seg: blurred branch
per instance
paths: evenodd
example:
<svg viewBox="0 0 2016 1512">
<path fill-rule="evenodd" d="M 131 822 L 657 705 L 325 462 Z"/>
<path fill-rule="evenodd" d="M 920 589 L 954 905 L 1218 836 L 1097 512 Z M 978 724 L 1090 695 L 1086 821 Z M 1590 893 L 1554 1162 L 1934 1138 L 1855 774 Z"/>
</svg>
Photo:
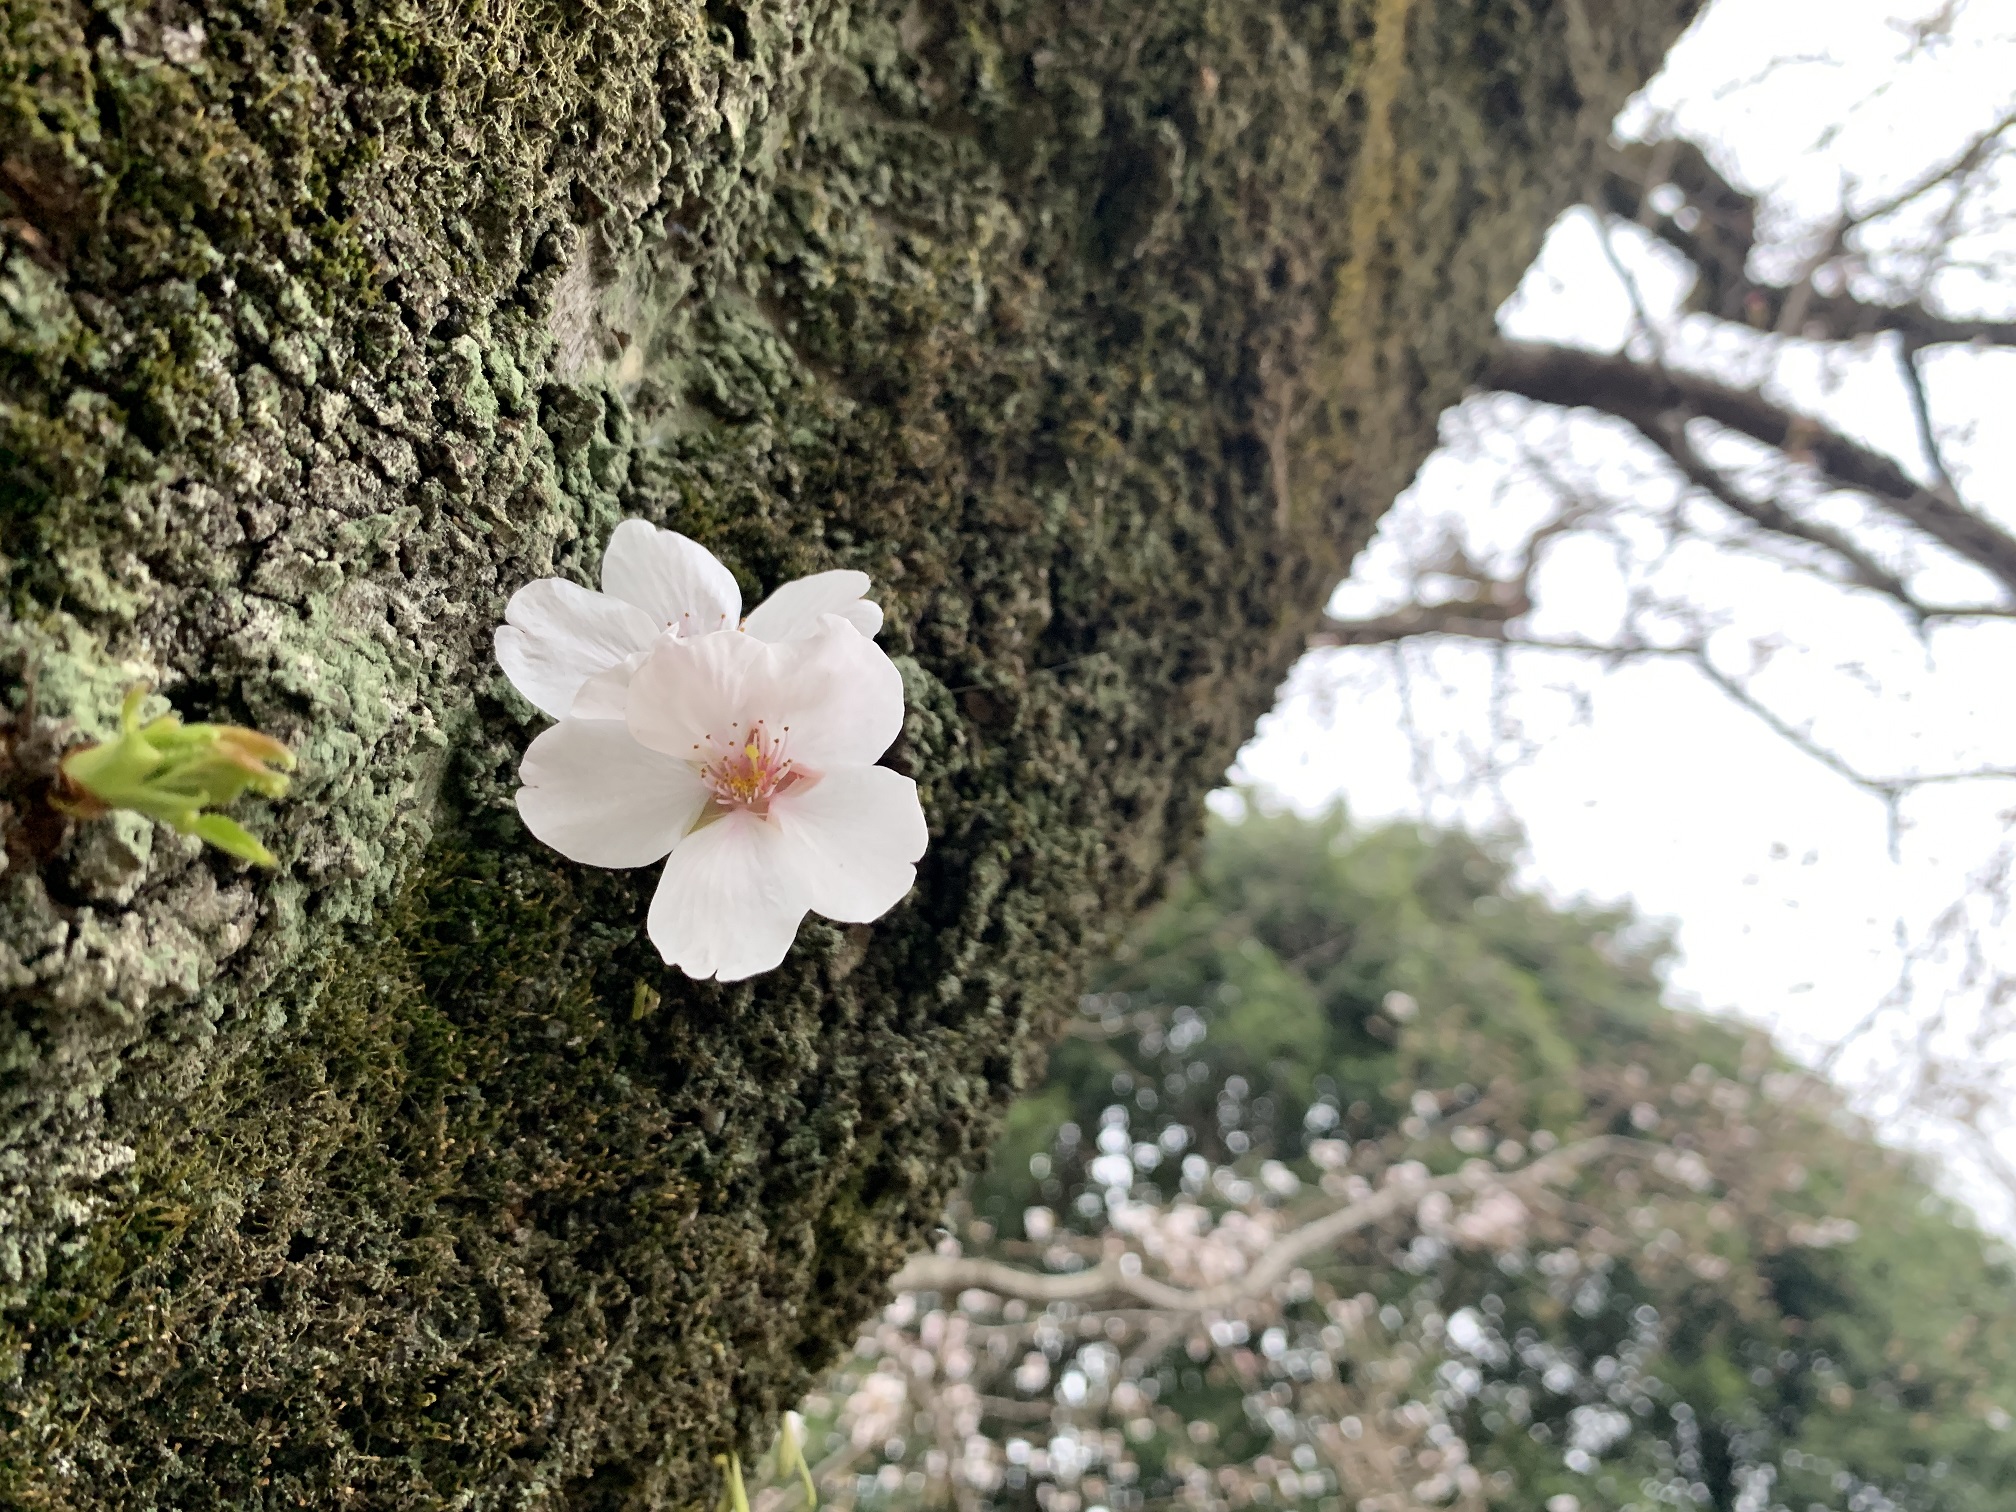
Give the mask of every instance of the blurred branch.
<svg viewBox="0 0 2016 1512">
<path fill-rule="evenodd" d="M 1910 347 L 1977 342 L 2016 347 L 2016 322 L 1946 317 L 1915 300 L 1887 303 L 1865 300 L 1844 291 L 1824 293 L 1814 287 L 1813 273 L 1844 250 L 1848 233 L 1980 168 L 2016 123 L 2013 112 L 1973 139 L 1964 150 L 1899 193 L 1840 219 L 1796 285 L 1758 283 L 1749 274 L 1749 261 L 1757 243 L 1758 199 L 1729 183 L 1696 143 L 1679 139 L 1629 144 L 1607 153 L 1596 207 L 1611 216 L 1637 224 L 1685 258 L 1697 276 L 1688 308 L 1750 328 L 1845 342 L 1886 332 L 1898 334 Z M 1678 204 L 1655 206 L 1653 194 L 1664 185 L 1679 192 Z"/>
<path fill-rule="evenodd" d="M 1625 357 L 1542 343 L 1511 341 L 1502 343 L 1481 380 L 1485 386 L 1563 408 L 1590 408 L 1623 419 L 1666 450 L 1675 426 L 1690 418 L 1706 419 L 1807 463 L 1836 485 L 1860 491 L 1887 511 L 1988 573 L 2016 600 L 2016 538 L 1956 501 L 1919 485 L 1891 458 L 1753 389 L 1737 388 L 1699 375 L 1650 367 Z"/>
<path fill-rule="evenodd" d="M 1535 1187 L 1560 1180 L 1594 1159 L 1635 1149 L 1632 1141 L 1600 1136 L 1558 1149 L 1510 1173 L 1496 1174 L 1482 1182 L 1468 1170 L 1422 1182 L 1398 1183 L 1293 1231 L 1268 1247 L 1240 1277 L 1214 1286 L 1195 1288 L 1175 1286 L 1144 1274 L 1139 1254 L 1129 1251 L 1105 1259 L 1088 1271 L 1043 1275 L 987 1259 L 923 1255 L 911 1258 L 889 1283 L 897 1292 L 929 1290 L 950 1293 L 975 1288 L 1028 1302 L 1047 1303 L 1126 1295 L 1163 1310 L 1191 1313 L 1219 1310 L 1265 1295 L 1304 1259 L 1327 1249 L 1346 1236 L 1381 1223 L 1417 1205 L 1429 1192 L 1477 1192 L 1493 1188 Z"/>
<path fill-rule="evenodd" d="M 1919 361 L 1919 348 L 1904 342 L 1895 348 L 1901 378 L 1910 401 L 1914 423 L 1922 448 L 1945 496 L 1958 500 L 1958 486 L 1947 464 L 1942 443 L 1932 416 L 1930 402 Z"/>
<path fill-rule="evenodd" d="M 1687 433 L 1683 418 L 1668 414 L 1651 430 L 1640 427 L 1640 432 L 1669 458 L 1689 483 L 1716 500 L 1721 506 L 1774 534 L 1815 545 L 1837 557 L 1846 567 L 1850 581 L 1891 597 L 1921 622 L 1951 612 L 1920 603 L 1902 577 L 1880 563 L 1846 532 L 1820 522 L 1803 519 L 1773 500 L 1754 500 L 1704 458 Z"/>
<path fill-rule="evenodd" d="M 1463 598 L 1435 604 L 1410 603 L 1390 613 L 1359 619 L 1327 619 L 1325 628 L 1311 637 L 1312 647 L 1391 645 L 1405 640 L 1436 636 L 1450 636 L 1505 644 L 1593 653 L 1606 649 L 1592 643 L 1577 641 L 1554 642 L 1514 633 L 1510 625 L 1530 611 L 1531 604 L 1504 604 L 1489 597 Z"/>
<path fill-rule="evenodd" d="M 1537 636 L 1518 630 L 1508 618 L 1494 619 L 1474 613 L 1475 600 L 1463 599 L 1446 606 L 1413 604 L 1391 614 L 1358 620 L 1333 620 L 1309 642 L 1315 647 L 1389 645 L 1413 638 L 1440 637 L 1475 640 L 1499 646 L 1590 657 L 1616 665 L 1645 660 L 1680 660 L 1694 667 L 1707 681 L 1786 742 L 1853 785 L 1883 801 L 1891 812 L 1894 847 L 1897 802 L 1917 788 L 1985 780 L 2016 780 L 2016 767 L 1984 766 L 1892 776 L 1873 775 L 1860 770 L 1765 703 L 1738 678 L 1717 667 L 1700 640 L 1668 644 L 1629 640 L 1609 643 L 1574 637 Z"/>
<path fill-rule="evenodd" d="M 1790 723 L 1750 692 L 1740 681 L 1715 666 L 1704 653 L 1691 657 L 1702 676 L 1794 748 L 1884 802 L 1888 823 L 1888 843 L 1893 861 L 1899 858 L 1902 822 L 1901 800 L 1920 788 L 1986 780 L 2016 780 L 2016 768 L 1988 766 L 1919 773 L 1892 777 L 1873 777 L 1858 770 L 1838 754 L 1813 739 L 1806 731 Z"/>
</svg>

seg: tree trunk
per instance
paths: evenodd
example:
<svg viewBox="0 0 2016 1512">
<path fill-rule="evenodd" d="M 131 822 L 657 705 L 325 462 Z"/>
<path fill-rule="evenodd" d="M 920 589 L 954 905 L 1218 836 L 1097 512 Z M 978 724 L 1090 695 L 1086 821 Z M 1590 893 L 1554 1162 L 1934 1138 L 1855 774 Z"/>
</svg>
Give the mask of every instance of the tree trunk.
<svg viewBox="0 0 2016 1512">
<path fill-rule="evenodd" d="M 27 1508 L 659 1507 L 711 1496 L 714 1453 L 755 1447 L 870 1309 L 1027 1078 L 1085 963 L 1157 888 L 1334 581 L 1483 359 L 1498 305 L 1695 0 L 706 0 L 417 6 L 169 0 L 146 12 L 79 0 L 13 0 L 0 57 L 0 526 L 9 578 L 0 647 L 38 694 L 6 744 L 8 870 L 1 879 L 0 1500 Z M 511 806 L 516 762 L 540 722 L 497 675 L 489 640 L 507 594 L 542 573 L 587 577 L 621 517 L 643 515 L 710 544 L 755 594 L 799 572 L 848 565 L 872 574 L 912 709 L 893 761 L 920 782 L 934 837 L 913 898 L 872 928 L 809 924 L 779 972 L 728 988 L 668 975 L 641 932 L 654 873 L 588 871 L 529 841 Z M 126 815 L 61 827 L 29 756 L 60 718 L 102 735 L 127 685 L 149 680 L 186 716 L 242 722 L 290 741 L 304 764 L 292 798 L 250 817 L 282 862 L 263 874 Z"/>
</svg>

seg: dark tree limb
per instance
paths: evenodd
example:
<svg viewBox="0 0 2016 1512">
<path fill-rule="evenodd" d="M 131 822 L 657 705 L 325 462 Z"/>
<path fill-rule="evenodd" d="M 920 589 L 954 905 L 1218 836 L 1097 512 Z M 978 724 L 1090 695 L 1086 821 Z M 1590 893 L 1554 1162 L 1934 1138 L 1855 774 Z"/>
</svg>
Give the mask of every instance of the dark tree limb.
<svg viewBox="0 0 2016 1512">
<path fill-rule="evenodd" d="M 1509 341 L 1501 345 L 1479 379 L 1485 386 L 1563 408 L 1588 408 L 1623 419 L 1669 452 L 1673 425 L 1703 418 L 1810 465 L 1829 483 L 1864 493 L 1888 513 L 1992 576 L 2010 596 L 2016 597 L 2016 539 L 1986 518 L 1914 480 L 1894 459 L 1756 390 L 1736 387 L 1699 375 L 1643 364 L 1627 357 L 1541 343 Z"/>
</svg>

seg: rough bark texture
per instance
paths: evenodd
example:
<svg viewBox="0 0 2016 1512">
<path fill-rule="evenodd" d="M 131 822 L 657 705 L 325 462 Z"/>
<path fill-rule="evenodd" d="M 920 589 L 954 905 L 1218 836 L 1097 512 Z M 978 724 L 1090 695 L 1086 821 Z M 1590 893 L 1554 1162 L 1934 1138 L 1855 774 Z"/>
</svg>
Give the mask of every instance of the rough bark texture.
<svg viewBox="0 0 2016 1512">
<path fill-rule="evenodd" d="M 122 817 L 54 833 L 16 754 L 0 912 L 0 1502 L 19 1507 L 658 1507 L 708 1497 L 713 1452 L 755 1445 L 869 1307 L 987 1140 L 1088 958 L 1157 886 L 1350 553 L 1432 443 L 1436 415 L 1474 373 L 1506 296 L 1624 95 L 1651 70 L 1695 0 L 616 0 L 615 4 L 10 0 L 0 60 L 0 527 L 9 575 L 0 652 L 39 675 L 41 713 L 102 733 L 129 682 L 153 680 L 185 715 L 247 722 L 293 742 L 306 767 L 293 799 L 253 818 L 284 861 L 268 878 Z M 922 785 L 935 839 L 914 898 L 871 929 L 809 925 L 783 970 L 734 989 L 668 977 L 640 933 L 651 875 L 588 872 L 529 844 L 510 806 L 515 761 L 538 721 L 496 677 L 488 642 L 505 594 L 536 574 L 590 575 L 610 526 L 629 513 L 682 529 L 716 548 L 753 594 L 805 570 L 856 565 L 874 576 L 913 709 L 893 760 Z"/>
</svg>

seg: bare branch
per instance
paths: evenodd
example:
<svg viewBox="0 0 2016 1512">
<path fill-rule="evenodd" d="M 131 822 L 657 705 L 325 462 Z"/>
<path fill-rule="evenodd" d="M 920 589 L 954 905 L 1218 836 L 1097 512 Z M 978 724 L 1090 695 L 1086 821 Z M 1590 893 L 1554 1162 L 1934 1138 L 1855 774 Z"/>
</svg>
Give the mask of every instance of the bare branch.
<svg viewBox="0 0 2016 1512">
<path fill-rule="evenodd" d="M 1675 137 L 1654 142 L 1630 144 L 1606 153 L 1595 207 L 1613 217 L 1637 224 L 1680 253 L 1696 272 L 1696 283 L 1689 305 L 1698 311 L 1740 324 L 1763 327 L 1774 323 L 1775 307 L 1767 302 L 1773 293 L 1781 299 L 1786 291 L 1760 289 L 1750 281 L 1746 267 L 1756 241 L 1757 201 L 1733 186 L 1716 170 L 1698 144 Z M 1652 191 L 1668 183 L 1681 192 L 1682 203 L 1662 212 L 1653 204 Z"/>
<path fill-rule="evenodd" d="M 1474 598 L 1465 598 L 1439 604 L 1411 603 L 1388 614 L 1353 620 L 1332 619 L 1310 640 L 1313 646 L 1355 646 L 1386 645 L 1421 637 L 1448 636 L 1504 643 L 1526 643 L 1523 637 L 1515 639 L 1510 632 L 1510 623 L 1530 611 L 1530 604 L 1511 604 Z"/>
<path fill-rule="evenodd" d="M 1710 684 L 1792 746 L 1854 786 L 1884 802 L 1890 821 L 1893 851 L 1898 841 L 1899 802 L 1920 788 L 1983 781 L 2016 780 L 2016 767 L 1985 766 L 1889 776 L 1868 774 L 1809 735 L 1756 696 L 1742 681 L 1716 666 L 1699 640 L 1667 644 L 1642 641 L 1597 642 L 1577 637 L 1542 637 L 1519 631 L 1512 623 L 1467 618 L 1460 613 L 1441 618 L 1433 606 L 1411 605 L 1390 615 L 1354 621 L 1331 621 L 1331 627 L 1311 637 L 1312 647 L 1363 646 L 1431 636 L 1473 640 L 1495 646 L 1589 657 L 1617 666 L 1643 660 L 1680 660 L 1694 667 Z"/>
<path fill-rule="evenodd" d="M 1900 801 L 1919 788 L 1977 781 L 2016 779 L 2016 768 L 1989 766 L 1888 777 L 1874 777 L 1859 771 L 1840 755 L 1816 741 L 1757 698 L 1739 681 L 1715 666 L 1705 653 L 1692 658 L 1703 677 L 1796 749 L 1884 803 L 1889 823 L 1889 844 L 1893 860 L 1897 858 L 1901 840 Z"/>
<path fill-rule="evenodd" d="M 1978 343 L 2016 346 L 2016 322 L 1952 318 L 1928 309 L 1922 302 L 1878 303 L 1841 291 L 1823 293 L 1813 287 L 1810 262 L 1805 277 L 1791 286 L 1754 282 L 1748 271 L 1749 259 L 1756 246 L 1758 199 L 1731 184 L 1692 141 L 1670 139 L 1627 145 L 1608 154 L 1597 203 L 1604 213 L 1638 224 L 1681 255 L 1697 274 L 1687 308 L 1757 330 L 1786 330 L 1795 335 L 1811 332 L 1842 343 L 1891 331 L 1913 346 Z M 2007 116 L 1956 158 L 1898 195 L 1842 219 L 1834 227 L 1820 260 L 1839 253 L 1849 232 L 1978 167 L 1984 155 L 2016 122 Z M 1664 184 L 1680 191 L 1682 202 L 1663 211 L 1651 204 L 1652 192 Z"/>
<path fill-rule="evenodd" d="M 1951 500 L 1959 501 L 1959 490 L 1945 459 L 1944 450 L 1932 417 L 1929 398 L 1919 360 L 1919 349 L 1906 344 L 1898 344 L 1896 355 L 1901 377 L 1909 397 L 1920 444 L 1944 494 Z"/>
<path fill-rule="evenodd" d="M 1768 531 L 1819 546 L 1847 565 L 1850 580 L 1891 597 L 1922 622 L 1927 613 L 1902 578 L 1867 553 L 1850 535 L 1823 523 L 1805 520 L 1772 500 L 1753 500 L 1702 456 L 1687 434 L 1683 416 L 1671 414 L 1659 417 L 1653 429 L 1635 427 L 1670 459 L 1689 482 L 1731 511 Z"/>
<path fill-rule="evenodd" d="M 1931 192 L 1942 185 L 1967 176 L 1982 166 L 1995 144 L 2016 125 L 2016 109 L 2012 109 L 1997 119 L 1995 123 L 1972 138 L 1964 148 L 1944 163 L 1928 170 L 1902 189 L 1856 213 L 1853 219 L 1855 224 L 1864 224 L 1890 214 Z"/>
<path fill-rule="evenodd" d="M 1916 483 L 1895 460 L 1753 389 L 1738 388 L 1695 374 L 1652 368 L 1624 357 L 1541 343 L 1504 341 L 1481 379 L 1484 385 L 1544 403 L 1594 409 L 1624 420 L 1657 440 L 1677 418 L 1704 418 L 1811 465 L 1832 483 L 1864 493 L 1888 512 L 1990 574 L 2012 597 L 2016 597 L 2016 539 L 1982 516 Z"/>
</svg>

